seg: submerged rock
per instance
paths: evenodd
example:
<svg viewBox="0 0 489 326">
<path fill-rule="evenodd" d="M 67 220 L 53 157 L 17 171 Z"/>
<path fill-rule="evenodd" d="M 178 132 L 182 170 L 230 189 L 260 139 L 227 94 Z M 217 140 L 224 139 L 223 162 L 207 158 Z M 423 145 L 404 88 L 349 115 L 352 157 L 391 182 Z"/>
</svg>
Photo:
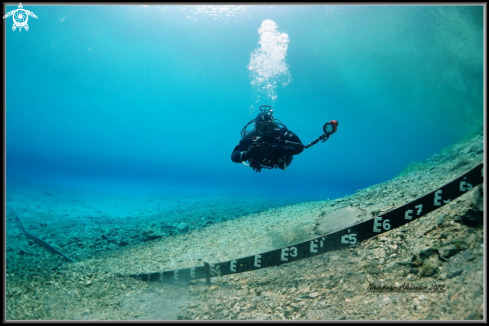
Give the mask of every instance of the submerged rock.
<svg viewBox="0 0 489 326">
<path fill-rule="evenodd" d="M 315 234 L 321 235 L 340 230 L 356 224 L 361 221 L 372 218 L 372 216 L 360 209 L 355 207 L 345 207 L 334 212 L 326 215 L 319 218 L 314 229 Z"/>
<path fill-rule="evenodd" d="M 182 222 L 180 223 L 176 226 L 177 230 L 181 233 L 186 232 L 189 230 L 189 225 L 186 223 Z"/>
<path fill-rule="evenodd" d="M 482 185 L 479 185 L 471 191 L 467 210 L 465 212 L 454 219 L 457 222 L 473 227 L 478 227 L 483 225 L 483 192 Z"/>
<path fill-rule="evenodd" d="M 153 240 L 159 239 L 165 237 L 162 235 L 147 235 L 141 240 L 144 242 L 150 241 Z"/>
<path fill-rule="evenodd" d="M 459 252 L 459 251 L 455 245 L 448 245 L 438 249 L 439 256 L 443 259 L 447 259 L 452 256 Z"/>
<path fill-rule="evenodd" d="M 438 257 L 437 255 L 433 255 L 428 258 L 429 259 L 424 260 L 423 264 L 419 271 L 420 271 L 420 275 L 424 277 L 428 277 L 434 275 L 438 270 L 439 265 L 440 267 L 440 262 Z"/>
</svg>

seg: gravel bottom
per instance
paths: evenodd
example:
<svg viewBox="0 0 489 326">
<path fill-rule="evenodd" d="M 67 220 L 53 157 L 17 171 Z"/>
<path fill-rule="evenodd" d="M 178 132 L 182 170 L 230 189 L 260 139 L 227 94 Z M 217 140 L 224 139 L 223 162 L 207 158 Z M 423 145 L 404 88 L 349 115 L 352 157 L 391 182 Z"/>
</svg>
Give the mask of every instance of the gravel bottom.
<svg viewBox="0 0 489 326">
<path fill-rule="evenodd" d="M 82 219 L 68 218 L 64 224 L 35 228 L 35 208 L 16 202 L 7 209 L 6 294 L 5 320 L 480 320 L 484 319 L 484 227 L 467 225 L 462 218 L 473 208 L 481 187 L 476 188 L 437 210 L 404 226 L 360 243 L 354 247 L 275 267 L 212 279 L 211 287 L 203 279 L 176 286 L 116 275 L 170 270 L 202 265 L 203 261 L 218 262 L 250 255 L 287 246 L 316 237 L 317 222 L 327 220 L 328 215 L 343 208 L 353 207 L 375 216 L 411 201 L 443 185 L 474 167 L 483 160 L 483 136 L 479 135 L 466 142 L 453 146 L 442 153 L 414 166 L 395 179 L 358 191 L 354 194 L 337 200 L 309 202 L 271 208 L 254 212 L 245 212 L 230 219 L 219 219 L 224 211 L 216 207 L 213 217 L 207 217 L 191 229 L 191 219 L 183 226 L 151 223 L 142 229 L 128 220 L 125 229 L 132 229 L 133 233 L 124 233 L 111 217 L 98 216 L 81 228 Z M 26 228 L 35 235 L 45 234 L 44 240 L 57 245 L 60 250 L 78 262 L 69 263 L 34 244 L 29 244 L 15 222 L 13 211 L 26 219 Z M 402 286 L 410 291 L 389 291 Z M 374 286 L 383 291 L 372 291 Z M 147 218 L 154 221 L 155 214 Z"/>
</svg>

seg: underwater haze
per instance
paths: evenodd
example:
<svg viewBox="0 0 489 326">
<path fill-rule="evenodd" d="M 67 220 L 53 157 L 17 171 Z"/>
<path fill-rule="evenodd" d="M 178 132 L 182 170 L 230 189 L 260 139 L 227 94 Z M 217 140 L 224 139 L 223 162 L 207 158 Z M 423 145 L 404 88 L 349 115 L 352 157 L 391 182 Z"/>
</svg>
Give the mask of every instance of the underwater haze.
<svg viewBox="0 0 489 326">
<path fill-rule="evenodd" d="M 28 17 L 29 30 L 12 30 L 12 17 L 4 19 L 6 41 L 6 196 L 15 191 L 75 191 L 81 194 L 136 195 L 166 191 L 191 194 L 225 193 L 262 195 L 304 200 L 324 200 L 342 197 L 358 190 L 394 178 L 412 162 L 421 162 L 483 127 L 483 53 L 484 6 L 480 5 L 451 6 L 262 5 L 78 5 L 23 5 L 38 18 Z M 331 120 L 338 120 L 338 130 L 326 142 L 317 144 L 297 155 L 287 170 L 271 169 L 256 173 L 250 167 L 231 162 L 231 153 L 240 140 L 242 128 L 258 114 L 260 105 L 270 105 L 278 118 L 306 144 L 321 136 L 323 124 Z M 8 5 L 5 12 L 17 9 L 17 5 Z"/>
</svg>

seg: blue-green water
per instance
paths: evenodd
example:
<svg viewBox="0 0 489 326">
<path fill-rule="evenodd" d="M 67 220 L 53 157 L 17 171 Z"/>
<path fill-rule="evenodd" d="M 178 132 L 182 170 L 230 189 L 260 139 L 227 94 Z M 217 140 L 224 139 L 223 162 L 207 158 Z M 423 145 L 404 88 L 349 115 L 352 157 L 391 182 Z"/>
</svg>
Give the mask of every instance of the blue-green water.
<svg viewBox="0 0 489 326">
<path fill-rule="evenodd" d="M 6 42 L 6 193 L 38 188 L 47 191 L 58 187 L 89 193 L 107 193 L 173 190 L 182 192 L 263 194 L 312 200 L 341 197 L 373 184 L 391 179 L 412 162 L 422 161 L 483 125 L 483 6 L 329 6 L 325 5 L 155 6 L 25 6 L 39 18 L 28 17 L 29 30 L 12 31 L 13 17 L 4 18 Z M 231 162 L 230 154 L 238 143 L 242 127 L 257 115 L 259 105 L 272 105 L 276 116 L 306 144 L 321 136 L 324 122 L 334 119 L 339 121 L 338 131 L 328 140 L 303 151 L 286 170 L 265 170 L 258 174 L 245 165 Z M 265 20 L 272 20 L 277 27 L 264 36 L 259 30 Z M 252 57 L 260 54 L 265 57 L 256 66 L 250 65 Z M 18 6 L 7 6 L 5 12 L 15 10 Z"/>
</svg>

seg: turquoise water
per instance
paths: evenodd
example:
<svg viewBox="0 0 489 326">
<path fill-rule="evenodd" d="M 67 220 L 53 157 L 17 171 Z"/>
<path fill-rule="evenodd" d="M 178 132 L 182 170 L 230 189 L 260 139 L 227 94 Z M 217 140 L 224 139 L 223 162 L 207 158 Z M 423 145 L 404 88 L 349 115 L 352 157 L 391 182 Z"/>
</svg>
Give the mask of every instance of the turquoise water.
<svg viewBox="0 0 489 326">
<path fill-rule="evenodd" d="M 391 179 L 412 162 L 423 161 L 483 125 L 483 6 L 336 6 L 316 5 L 164 6 L 24 6 L 39 18 L 28 17 L 29 30 L 12 31 L 13 17 L 5 18 L 6 56 L 6 194 L 57 189 L 89 194 L 135 194 L 168 191 L 197 194 L 202 193 L 264 194 L 284 198 L 314 200 L 340 197 L 377 183 Z M 324 122 L 338 120 L 338 131 L 327 140 L 303 151 L 286 170 L 267 170 L 257 173 L 245 165 L 233 163 L 230 157 L 245 124 L 256 116 L 259 105 L 271 105 L 276 116 L 306 144 L 321 136 Z M 18 6 L 7 6 L 6 11 L 15 10 Z"/>
</svg>

